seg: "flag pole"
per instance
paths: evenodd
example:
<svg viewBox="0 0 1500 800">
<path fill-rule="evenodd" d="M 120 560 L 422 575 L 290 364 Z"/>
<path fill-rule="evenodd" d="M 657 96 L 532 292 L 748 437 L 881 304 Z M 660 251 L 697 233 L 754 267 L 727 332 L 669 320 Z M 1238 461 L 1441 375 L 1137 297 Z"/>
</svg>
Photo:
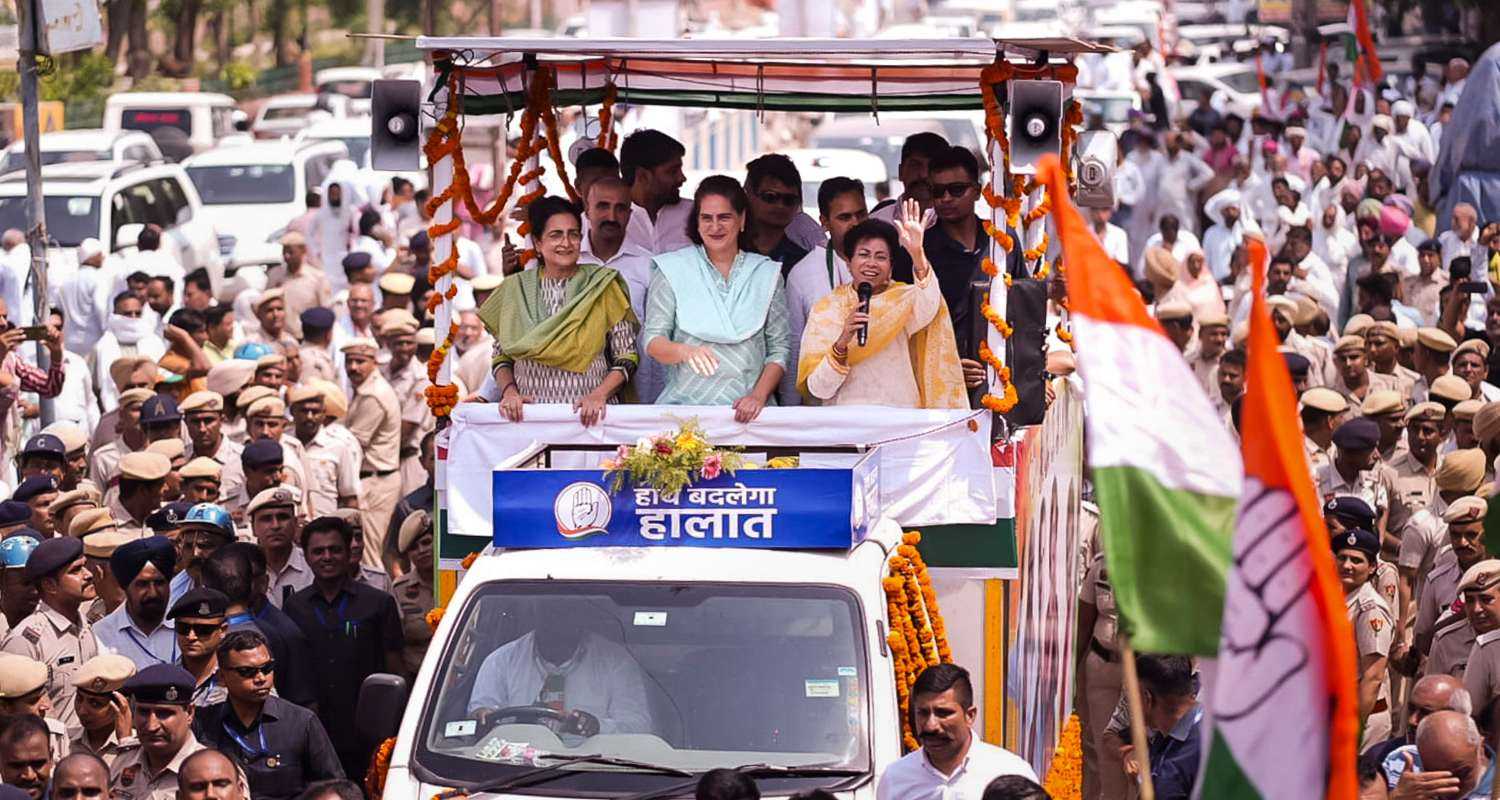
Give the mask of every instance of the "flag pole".
<svg viewBox="0 0 1500 800">
<path fill-rule="evenodd" d="M 1149 763 L 1149 751 L 1139 683 L 1135 663 L 1135 654 L 1128 635 L 1122 631 L 1117 634 L 1121 649 L 1124 686 L 1130 714 L 1131 740 L 1136 760 L 1140 768 L 1140 800 L 1154 800 L 1154 790 Z"/>
</svg>

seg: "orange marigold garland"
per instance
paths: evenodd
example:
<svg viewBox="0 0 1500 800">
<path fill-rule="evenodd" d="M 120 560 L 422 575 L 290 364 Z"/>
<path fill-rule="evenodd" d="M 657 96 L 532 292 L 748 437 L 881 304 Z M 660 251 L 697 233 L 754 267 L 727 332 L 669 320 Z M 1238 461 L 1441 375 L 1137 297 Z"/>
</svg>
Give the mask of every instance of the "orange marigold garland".
<svg viewBox="0 0 1500 800">
<path fill-rule="evenodd" d="M 611 80 L 606 86 L 602 104 L 598 116 L 600 127 L 599 133 L 595 141 L 596 147 L 612 151 L 616 148 L 617 138 L 614 129 L 614 118 L 613 111 L 618 93 L 615 83 Z"/>
<path fill-rule="evenodd" d="M 919 746 L 912 730 L 909 710 L 910 690 L 922 670 L 937 663 L 952 663 L 952 653 L 928 570 L 916 546 L 922 537 L 919 532 L 911 531 L 903 534 L 901 543 L 889 560 L 889 573 L 881 582 L 887 599 L 887 611 L 890 627 L 887 642 L 891 649 L 904 749 L 911 752 Z"/>
<path fill-rule="evenodd" d="M 364 786 L 367 796 L 378 800 L 382 795 L 396 741 L 394 737 L 383 740 L 372 756 L 370 765 L 365 777 Z"/>
<path fill-rule="evenodd" d="M 431 631 L 435 632 L 445 614 L 446 606 L 436 606 L 424 615 L 424 619 Z"/>
<path fill-rule="evenodd" d="M 1054 800 L 1082 800 L 1082 747 L 1080 718 L 1074 713 L 1068 719 L 1063 729 L 1044 782 L 1044 788 Z"/>
</svg>

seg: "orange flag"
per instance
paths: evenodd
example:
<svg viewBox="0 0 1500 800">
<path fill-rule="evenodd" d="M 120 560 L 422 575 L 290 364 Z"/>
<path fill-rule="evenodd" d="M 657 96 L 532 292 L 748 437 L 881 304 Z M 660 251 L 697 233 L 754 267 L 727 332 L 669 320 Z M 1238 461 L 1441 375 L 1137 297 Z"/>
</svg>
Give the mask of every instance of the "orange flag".
<svg viewBox="0 0 1500 800">
<path fill-rule="evenodd" d="M 1317 794 L 1333 800 L 1354 800 L 1358 795 L 1356 766 L 1358 730 L 1355 642 L 1326 529 L 1303 449 L 1294 393 L 1264 296 L 1265 269 L 1253 269 L 1253 293 L 1242 417 L 1242 448 L 1245 480 L 1233 542 L 1233 563 L 1227 578 L 1217 675 L 1224 677 L 1209 687 L 1204 698 L 1211 718 L 1210 754 L 1200 779 L 1198 797 L 1311 797 L 1310 787 L 1325 787 Z M 1263 268 L 1265 245 L 1250 238 L 1251 262 Z"/>
</svg>

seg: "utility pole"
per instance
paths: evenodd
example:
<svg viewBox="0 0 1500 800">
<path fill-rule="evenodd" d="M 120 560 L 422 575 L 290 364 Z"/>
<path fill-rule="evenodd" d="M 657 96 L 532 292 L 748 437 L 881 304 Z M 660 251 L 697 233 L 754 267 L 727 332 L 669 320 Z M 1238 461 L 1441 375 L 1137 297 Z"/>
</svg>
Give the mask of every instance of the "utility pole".
<svg viewBox="0 0 1500 800">
<path fill-rule="evenodd" d="M 45 325 L 49 318 L 47 303 L 46 251 L 47 241 L 39 144 L 37 49 L 39 38 L 37 22 L 40 13 L 36 0 L 17 0 L 19 23 L 19 65 L 27 194 L 27 208 L 28 228 L 26 234 L 31 259 L 29 277 L 33 295 L 33 325 Z M 36 341 L 36 363 L 44 371 L 51 366 L 45 341 Z M 40 421 L 44 426 L 53 420 L 52 400 L 43 396 L 40 400 Z M 18 315 L 20 310 L 10 310 Z"/>
<path fill-rule="evenodd" d="M 385 7 L 384 0 L 366 0 L 367 30 L 374 36 L 367 41 L 367 46 L 364 60 L 374 67 L 381 68 L 385 67 L 385 40 L 383 36 L 385 32 Z"/>
</svg>

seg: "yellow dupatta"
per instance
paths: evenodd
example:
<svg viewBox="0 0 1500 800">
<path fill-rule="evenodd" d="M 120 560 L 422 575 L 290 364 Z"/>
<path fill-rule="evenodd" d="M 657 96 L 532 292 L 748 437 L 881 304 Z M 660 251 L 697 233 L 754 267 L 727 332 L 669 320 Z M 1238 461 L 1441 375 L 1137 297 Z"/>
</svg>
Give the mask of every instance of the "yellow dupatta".
<svg viewBox="0 0 1500 800">
<path fill-rule="evenodd" d="M 940 300 L 939 308 L 929 324 L 909 337 L 910 356 L 922 408 L 969 408 L 951 320 L 945 302 Z M 811 396 L 807 383 L 809 376 L 826 359 L 842 331 L 844 321 L 858 303 L 853 285 L 844 284 L 819 300 L 811 310 L 804 331 L 798 367 L 797 388 L 806 398 Z M 898 337 L 906 338 L 906 327 L 913 314 L 918 290 L 909 284 L 893 281 L 886 290 L 872 297 L 867 342 L 863 347 L 851 340 L 847 362 L 851 368 L 894 343 Z"/>
</svg>

